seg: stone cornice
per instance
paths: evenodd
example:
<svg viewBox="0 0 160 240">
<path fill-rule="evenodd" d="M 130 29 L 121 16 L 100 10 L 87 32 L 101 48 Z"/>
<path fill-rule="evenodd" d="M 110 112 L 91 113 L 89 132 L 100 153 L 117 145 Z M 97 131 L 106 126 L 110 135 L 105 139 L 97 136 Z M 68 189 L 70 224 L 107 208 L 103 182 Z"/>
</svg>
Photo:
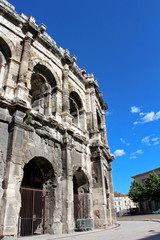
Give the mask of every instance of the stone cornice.
<svg viewBox="0 0 160 240">
<path fill-rule="evenodd" d="M 93 74 L 86 74 L 86 70 L 84 68 L 80 69 L 75 62 L 77 58 L 73 55 L 74 56 L 71 56 L 68 50 L 65 50 L 60 47 L 57 46 L 56 43 L 45 31 L 47 27 L 43 24 L 40 24 L 39 26 L 35 23 L 35 19 L 32 16 L 28 17 L 22 13 L 20 16 L 17 12 L 16 12 L 14 7 L 5 0 L 0 0 L 0 9 L 4 15 L 11 18 L 12 22 L 16 23 L 21 28 L 25 35 L 28 31 L 29 32 L 33 35 L 33 41 L 36 40 L 40 42 L 43 45 L 50 51 L 59 59 L 61 60 L 63 65 L 68 64 L 70 68 L 70 70 L 86 87 L 86 89 L 92 87 L 94 87 L 96 92 L 97 99 L 98 99 L 103 110 L 107 110 L 107 104 L 103 102 L 102 94 L 99 92 L 98 87 L 98 83 Z"/>
</svg>

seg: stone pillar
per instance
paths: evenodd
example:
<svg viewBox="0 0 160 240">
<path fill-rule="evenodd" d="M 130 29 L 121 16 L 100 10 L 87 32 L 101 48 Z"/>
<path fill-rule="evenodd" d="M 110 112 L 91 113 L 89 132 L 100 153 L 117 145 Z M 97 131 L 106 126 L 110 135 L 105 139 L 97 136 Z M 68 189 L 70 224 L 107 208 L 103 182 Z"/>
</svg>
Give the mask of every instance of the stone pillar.
<svg viewBox="0 0 160 240">
<path fill-rule="evenodd" d="M 54 113 L 54 115 L 55 115 L 58 122 L 61 122 L 62 106 L 62 90 L 58 88 L 57 87 L 56 95 L 52 95 L 52 113 Z"/>
<path fill-rule="evenodd" d="M 107 135 L 106 128 L 105 115 L 105 114 L 103 111 L 102 118 L 102 125 L 104 138 L 104 142 L 107 148 L 109 148 L 108 145 Z"/>
<path fill-rule="evenodd" d="M 26 74 L 28 70 L 28 66 L 30 55 L 30 50 L 32 39 L 32 34 L 31 34 L 28 32 L 25 37 L 23 43 L 23 50 L 22 52 L 21 63 L 19 71 L 19 75 L 18 82 L 25 86 L 25 80 Z"/>
<path fill-rule="evenodd" d="M 62 211 L 63 233 L 70 233 L 74 231 L 74 226 L 73 203 L 73 175 L 71 153 L 71 146 L 68 142 L 68 140 L 67 133 L 64 140 L 63 153 L 63 174 L 62 187 L 63 195 L 62 193 L 63 202 Z"/>
<path fill-rule="evenodd" d="M 62 111 L 65 112 L 69 113 L 70 104 L 69 99 L 69 94 L 68 83 L 68 79 L 69 67 L 66 63 L 64 66 L 63 73 L 63 89 L 62 104 Z"/>
<path fill-rule="evenodd" d="M 63 70 L 63 78 L 62 95 L 62 119 L 65 124 L 67 123 L 71 124 L 72 122 L 72 118 L 73 118 L 70 114 L 70 107 L 69 90 L 68 82 L 69 66 L 66 64 L 65 63 Z"/>
<path fill-rule="evenodd" d="M 82 130 L 83 131 L 85 132 L 87 129 L 86 113 L 86 111 L 84 110 L 80 110 L 79 115 L 79 126 Z"/>
<path fill-rule="evenodd" d="M 89 130 L 89 132 L 92 128 L 92 114 L 91 101 L 90 90 L 89 87 L 86 91 L 86 102 L 87 110 L 86 114 L 87 124 L 87 130 Z"/>
<path fill-rule="evenodd" d="M 107 184 L 109 184 L 110 194 L 110 224 L 112 225 L 116 224 L 116 212 L 114 208 L 114 194 L 113 187 L 112 176 L 112 172 L 111 163 L 109 163 L 108 174 L 109 183 Z"/>
<path fill-rule="evenodd" d="M 93 120 L 92 124 L 92 128 L 94 132 L 97 132 L 98 130 L 97 115 L 96 109 L 95 94 L 95 89 L 93 88 L 91 88 L 90 92 L 91 96 L 91 100 L 92 110 L 92 116 Z"/>
<path fill-rule="evenodd" d="M 23 172 L 21 164 L 22 164 L 23 144 L 24 136 L 23 121 L 24 113 L 18 110 L 16 110 L 13 121 L 10 125 L 9 130 L 8 148 L 7 157 L 7 161 L 4 180 L 4 192 L 2 202 L 3 200 L 3 209 L 1 212 L 1 217 L 2 219 L 3 216 L 3 220 L 1 219 L 1 221 L 0 236 L 15 236 L 17 235 L 18 227 L 18 220 L 19 212 L 21 204 L 21 200 L 20 191 L 19 191 L 21 183 Z"/>
<path fill-rule="evenodd" d="M 50 116 L 52 115 L 52 104 L 51 93 L 48 93 L 47 97 L 43 100 L 46 101 L 44 103 L 45 115 Z"/>
<path fill-rule="evenodd" d="M 27 96 L 28 92 L 27 87 L 27 78 L 26 80 L 27 74 L 29 61 L 30 55 L 30 49 L 32 41 L 32 34 L 28 32 L 27 31 L 26 37 L 24 39 L 23 43 L 23 47 L 21 59 L 21 62 L 19 70 L 18 84 L 17 87 L 15 97 L 19 99 L 26 99 L 27 101 Z"/>
<path fill-rule="evenodd" d="M 94 216 L 94 220 L 95 228 L 100 228 L 105 229 L 107 225 L 106 210 L 106 194 L 105 187 L 104 176 L 103 161 L 101 159 L 93 161 L 93 171 L 92 176 L 93 174 L 93 190 L 92 188 L 93 196 L 93 204 Z"/>
<path fill-rule="evenodd" d="M 6 187 L 3 199 L 3 207 L 5 207 L 1 211 L 2 216 L 4 216 L 2 224 L 0 230 L 0 236 L 17 236 L 18 228 L 18 220 L 19 212 L 21 204 L 21 198 L 19 188 L 20 190 L 21 178 L 21 174 L 22 172 L 21 165 L 10 162 L 8 162 L 7 165 L 7 170 L 6 174 L 7 174 L 5 181 Z"/>
</svg>

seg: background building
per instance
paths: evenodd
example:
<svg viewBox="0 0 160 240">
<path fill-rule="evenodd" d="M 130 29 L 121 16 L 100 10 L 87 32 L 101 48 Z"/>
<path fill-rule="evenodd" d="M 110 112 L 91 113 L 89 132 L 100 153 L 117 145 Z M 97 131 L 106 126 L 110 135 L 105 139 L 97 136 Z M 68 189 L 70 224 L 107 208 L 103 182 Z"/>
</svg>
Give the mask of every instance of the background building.
<svg viewBox="0 0 160 240">
<path fill-rule="evenodd" d="M 121 216 L 126 213 L 130 213 L 131 208 L 136 208 L 137 206 L 128 196 L 127 194 L 117 193 L 119 192 L 114 192 L 114 205 L 116 212 L 116 213 L 118 217 Z"/>
<path fill-rule="evenodd" d="M 47 233 L 57 234 L 73 232 L 76 226 L 76 219 L 85 219 L 92 220 L 95 228 L 105 228 L 116 223 L 113 191 L 111 162 L 115 159 L 111 156 L 106 136 L 105 113 L 108 105 L 103 102 L 102 94 L 98 89 L 98 84 L 92 73 L 88 74 L 84 68 L 80 69 L 75 62 L 77 57 L 70 55 L 69 51 L 57 46 L 55 41 L 45 32 L 46 28 L 44 24 L 37 25 L 34 18 L 16 12 L 14 7 L 5 0 L 0 0 L 0 129 L 0 207 L 1 211 L 0 222 L 0 236 L 6 236 L 29 235 Z"/>
<path fill-rule="evenodd" d="M 160 208 L 160 201 L 150 201 L 146 200 L 148 201 L 141 202 L 139 208 L 140 206 L 140 211 L 143 213 L 151 213 L 152 211 L 157 209 Z M 157 168 L 152 170 L 136 175 L 131 177 L 135 180 L 141 183 L 142 184 L 144 184 L 146 180 L 149 176 L 150 173 L 154 171 L 160 178 L 160 168 Z"/>
</svg>

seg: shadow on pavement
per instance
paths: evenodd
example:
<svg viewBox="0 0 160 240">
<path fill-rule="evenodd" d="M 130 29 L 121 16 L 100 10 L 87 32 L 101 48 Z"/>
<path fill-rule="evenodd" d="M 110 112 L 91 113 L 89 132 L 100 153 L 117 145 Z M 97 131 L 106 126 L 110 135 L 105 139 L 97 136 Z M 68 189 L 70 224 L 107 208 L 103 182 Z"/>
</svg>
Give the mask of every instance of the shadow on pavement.
<svg viewBox="0 0 160 240">
<path fill-rule="evenodd" d="M 160 234 L 156 234 L 156 235 L 149 236 L 144 238 L 143 238 L 137 240 L 160 240 Z"/>
</svg>

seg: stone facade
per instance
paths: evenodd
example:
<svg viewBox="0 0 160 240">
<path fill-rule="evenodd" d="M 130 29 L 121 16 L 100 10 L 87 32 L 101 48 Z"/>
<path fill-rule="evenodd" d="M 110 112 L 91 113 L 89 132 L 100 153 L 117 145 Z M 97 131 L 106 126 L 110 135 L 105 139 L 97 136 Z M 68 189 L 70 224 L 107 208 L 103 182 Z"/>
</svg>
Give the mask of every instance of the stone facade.
<svg viewBox="0 0 160 240">
<path fill-rule="evenodd" d="M 76 57 L 70 55 L 69 51 L 57 46 L 55 41 L 45 32 L 46 28 L 44 24 L 37 25 L 34 18 L 23 14 L 19 15 L 13 6 L 5 0 L 0 0 L 0 136 L 0 226 L 0 236 L 18 236 L 47 233 L 56 234 L 73 232 L 76 225 L 76 219 L 93 219 L 94 228 L 105 228 L 116 223 L 114 207 L 111 163 L 114 157 L 110 155 L 106 134 L 105 111 L 107 107 L 102 98 L 102 94 L 98 89 L 98 83 L 92 74 L 87 74 L 85 69 L 80 69 L 75 63 Z"/>
</svg>

